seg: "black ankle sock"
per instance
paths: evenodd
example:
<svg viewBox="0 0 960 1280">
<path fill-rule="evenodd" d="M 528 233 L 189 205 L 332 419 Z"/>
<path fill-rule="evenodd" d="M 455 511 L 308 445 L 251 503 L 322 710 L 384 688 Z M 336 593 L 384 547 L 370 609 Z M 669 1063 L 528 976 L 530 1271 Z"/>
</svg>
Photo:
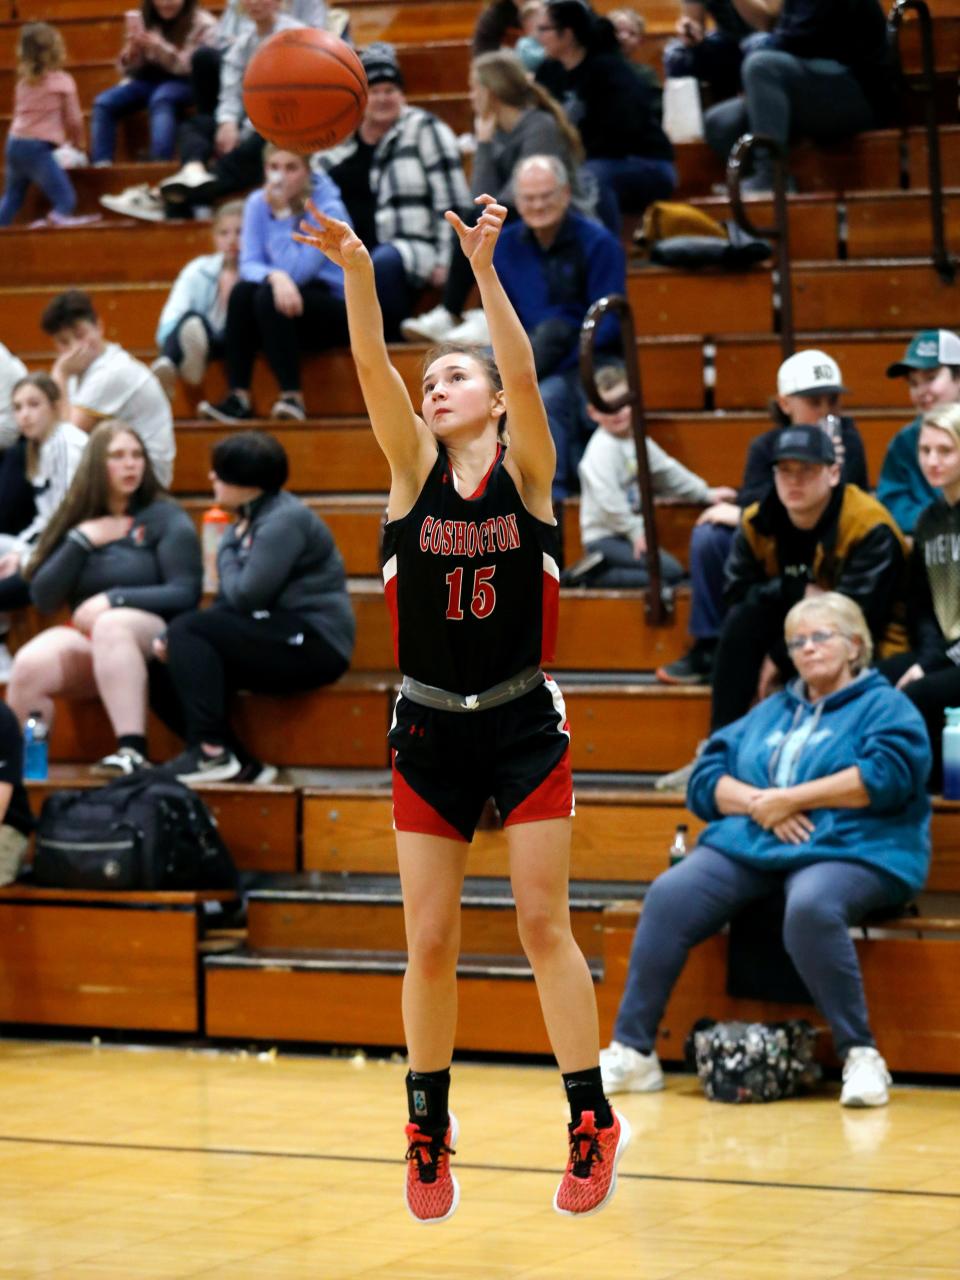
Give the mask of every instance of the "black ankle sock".
<svg viewBox="0 0 960 1280">
<path fill-rule="evenodd" d="M 613 1122 L 612 1110 L 603 1090 L 600 1067 L 570 1073 L 563 1073 L 562 1077 L 571 1111 L 572 1125 L 578 1125 L 584 1111 L 592 1111 L 597 1128 L 608 1128 Z"/>
<path fill-rule="evenodd" d="M 147 753 L 147 744 L 145 735 L 132 734 L 118 735 L 118 747 L 128 747 L 138 752 L 145 757 Z"/>
<path fill-rule="evenodd" d="M 450 1079 L 450 1068 L 440 1071 L 420 1073 L 408 1070 L 406 1081 L 409 1121 L 418 1126 L 422 1132 L 432 1136 L 445 1133 L 449 1121 L 448 1102 Z"/>
</svg>

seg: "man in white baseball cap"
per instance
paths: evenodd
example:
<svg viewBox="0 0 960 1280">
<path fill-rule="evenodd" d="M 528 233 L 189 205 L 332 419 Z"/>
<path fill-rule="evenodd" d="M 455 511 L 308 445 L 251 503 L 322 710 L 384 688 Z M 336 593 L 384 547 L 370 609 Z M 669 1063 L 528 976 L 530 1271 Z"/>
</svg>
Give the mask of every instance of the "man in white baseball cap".
<svg viewBox="0 0 960 1280">
<path fill-rule="evenodd" d="M 889 378 L 906 378 L 910 399 L 917 411 L 917 417 L 897 433 L 889 444 L 881 470 L 876 496 L 890 511 L 905 534 L 912 535 L 919 514 L 939 496 L 922 475 L 918 461 L 918 445 L 922 415 L 934 409 L 960 401 L 960 336 L 944 328 L 918 332 L 910 341 L 901 360 L 889 365 L 886 372 Z"/>
<path fill-rule="evenodd" d="M 777 373 L 777 390 L 779 396 L 802 395 L 809 396 L 821 394 L 828 395 L 840 395 L 848 389 L 843 385 L 840 369 L 836 361 L 825 352 L 813 348 L 797 352 L 782 363 Z"/>
</svg>

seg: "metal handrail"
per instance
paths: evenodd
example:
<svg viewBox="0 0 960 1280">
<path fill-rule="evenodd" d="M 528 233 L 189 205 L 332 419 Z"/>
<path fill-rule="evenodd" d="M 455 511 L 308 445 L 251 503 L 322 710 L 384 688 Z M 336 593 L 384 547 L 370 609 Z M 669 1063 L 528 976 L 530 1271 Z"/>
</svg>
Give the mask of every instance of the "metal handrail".
<svg viewBox="0 0 960 1280">
<path fill-rule="evenodd" d="M 747 234 L 760 238 L 773 240 L 776 245 L 776 268 L 779 287 L 779 326 L 781 351 L 784 359 L 792 355 L 795 349 L 792 276 L 790 254 L 787 197 L 787 151 L 774 139 L 761 135 L 745 134 L 738 139 L 728 156 L 726 175 L 731 209 L 736 222 Z M 774 226 L 767 228 L 757 227 L 748 216 L 741 196 L 740 183 L 746 161 L 756 147 L 761 147 L 769 152 L 773 162 L 773 196 Z"/>
<path fill-rule="evenodd" d="M 889 13 L 888 23 L 896 43 L 899 59 L 899 36 L 905 16 L 910 9 L 916 13 L 920 28 L 922 64 L 921 87 L 917 90 L 923 98 L 927 148 L 930 213 L 933 246 L 932 259 L 934 267 L 943 282 L 949 284 L 955 281 L 955 267 L 950 258 L 946 242 L 940 143 L 936 109 L 936 87 L 932 21 L 928 5 L 922 0 L 896 0 Z"/>
<path fill-rule="evenodd" d="M 646 421 L 632 310 L 624 295 L 615 294 L 602 297 L 591 305 L 581 326 L 580 341 L 580 372 L 586 396 L 592 405 L 601 413 L 612 414 L 629 405 L 631 411 L 631 429 L 636 448 L 638 481 L 646 544 L 646 554 L 649 582 L 645 603 L 646 619 L 653 626 L 665 625 L 673 618 L 672 593 L 665 592 L 663 588 L 655 510 L 646 444 Z M 594 355 L 598 325 L 608 312 L 614 312 L 620 325 L 628 390 L 611 400 L 603 396 L 596 385 Z"/>
</svg>

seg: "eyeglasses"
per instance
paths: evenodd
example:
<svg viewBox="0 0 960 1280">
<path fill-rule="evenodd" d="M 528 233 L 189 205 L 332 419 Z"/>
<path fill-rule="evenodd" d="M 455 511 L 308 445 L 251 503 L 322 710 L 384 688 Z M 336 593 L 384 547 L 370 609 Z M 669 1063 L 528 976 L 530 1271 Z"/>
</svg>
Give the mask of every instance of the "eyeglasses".
<svg viewBox="0 0 960 1280">
<path fill-rule="evenodd" d="M 554 25 L 541 23 L 536 25 L 534 29 L 536 32 L 540 33 L 552 31 L 556 31 L 557 29 Z"/>
<path fill-rule="evenodd" d="M 808 644 L 812 644 L 816 647 L 820 647 L 826 644 L 832 639 L 839 635 L 846 637 L 845 633 L 829 629 L 820 629 L 805 635 L 797 635 L 786 642 L 786 649 L 791 654 L 800 651 Z"/>
</svg>

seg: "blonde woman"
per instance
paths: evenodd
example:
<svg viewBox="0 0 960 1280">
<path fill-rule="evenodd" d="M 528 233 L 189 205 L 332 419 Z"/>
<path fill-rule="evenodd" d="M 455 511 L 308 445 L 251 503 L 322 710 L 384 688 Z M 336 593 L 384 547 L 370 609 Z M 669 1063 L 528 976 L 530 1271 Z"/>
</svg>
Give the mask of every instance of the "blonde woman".
<svg viewBox="0 0 960 1280">
<path fill-rule="evenodd" d="M 786 899 L 783 944 L 832 1032 L 836 1053 L 844 1062 L 841 1104 L 855 1108 L 886 1105 L 890 1078 L 871 1031 L 860 969 L 849 929 L 874 910 L 899 908 L 923 887 L 930 860 L 930 806 L 924 785 L 931 763 L 924 722 L 909 700 L 870 666 L 873 645 L 868 625 L 857 603 L 837 592 L 808 595 L 788 612 L 783 634 L 799 676 L 789 687 L 757 704 L 748 714 L 712 734 L 696 764 L 687 793 L 688 807 L 707 823 L 693 852 L 657 879 L 646 895 L 611 1044 L 600 1056 L 607 1093 L 656 1091 L 664 1086 L 656 1049 L 658 1024 L 691 948 L 721 929 L 739 909 L 782 888 Z"/>
</svg>

